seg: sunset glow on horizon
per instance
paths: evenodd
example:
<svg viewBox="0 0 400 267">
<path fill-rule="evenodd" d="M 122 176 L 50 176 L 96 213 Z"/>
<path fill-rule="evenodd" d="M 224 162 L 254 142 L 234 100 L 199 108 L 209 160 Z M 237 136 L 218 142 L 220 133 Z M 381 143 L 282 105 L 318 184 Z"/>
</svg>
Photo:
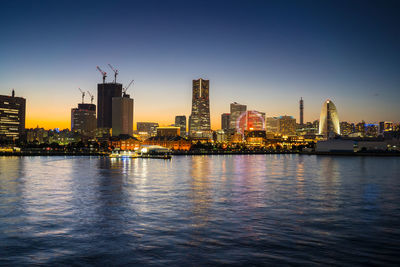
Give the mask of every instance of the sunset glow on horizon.
<svg viewBox="0 0 400 267">
<path fill-rule="evenodd" d="M 398 102 L 400 95 L 399 65 L 400 59 L 399 18 L 395 10 L 396 2 L 350 2 L 339 8 L 334 3 L 295 2 L 284 5 L 279 2 L 254 1 L 246 4 L 240 1 L 162 2 L 139 2 L 123 1 L 105 5 L 98 2 L 45 1 L 41 6 L 23 1 L 19 2 L 6 1 L 2 7 L 4 15 L 0 18 L 2 31 L 0 74 L 0 95 L 10 95 L 12 88 L 27 101 L 26 128 L 71 128 L 71 109 L 81 102 L 80 88 L 95 95 L 94 103 L 97 104 L 97 84 L 102 81 L 96 65 L 108 72 L 107 82 L 113 81 L 112 72 L 106 64 L 110 63 L 119 70 L 118 82 L 126 86 L 132 78 L 136 82 L 128 91 L 134 99 L 134 122 L 152 121 L 164 126 L 173 124 L 176 115 L 191 115 L 192 80 L 202 78 L 210 80 L 211 129 L 220 129 L 221 114 L 229 111 L 229 103 L 236 102 L 247 105 L 248 109 L 265 112 L 267 117 L 289 115 L 299 120 L 299 99 L 304 98 L 304 119 L 311 122 L 318 119 L 322 103 L 329 98 L 336 104 L 340 120 L 354 122 L 400 121 L 400 109 Z M 372 22 L 369 15 L 376 17 Z"/>
</svg>

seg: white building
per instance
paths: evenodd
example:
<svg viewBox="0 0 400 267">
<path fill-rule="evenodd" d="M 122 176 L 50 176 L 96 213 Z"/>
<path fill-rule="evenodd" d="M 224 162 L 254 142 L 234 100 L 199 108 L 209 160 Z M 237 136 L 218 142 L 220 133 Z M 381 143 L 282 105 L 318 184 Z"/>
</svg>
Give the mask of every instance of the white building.
<svg viewBox="0 0 400 267">
<path fill-rule="evenodd" d="M 339 118 L 337 112 L 336 107 L 332 101 L 328 99 L 323 103 L 320 116 L 319 127 L 319 134 L 322 135 L 327 138 L 332 137 L 336 135 L 340 135 L 340 129 Z"/>
</svg>

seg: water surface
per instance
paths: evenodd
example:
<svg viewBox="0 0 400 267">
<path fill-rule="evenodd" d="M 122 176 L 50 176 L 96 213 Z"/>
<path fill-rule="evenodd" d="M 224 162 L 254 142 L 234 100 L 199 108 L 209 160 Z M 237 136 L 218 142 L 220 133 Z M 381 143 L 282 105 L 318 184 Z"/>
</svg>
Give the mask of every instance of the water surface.
<svg viewBox="0 0 400 267">
<path fill-rule="evenodd" d="M 275 264 L 332 265 L 395 265 L 400 263 L 400 158 L 307 156 L 303 155 L 222 155 L 218 156 L 177 156 L 170 160 L 146 159 L 113 159 L 94 157 L 0 157 L 0 265 L 69 265 L 73 264 L 84 265 L 208 265 L 229 264 L 244 265 Z"/>
</svg>

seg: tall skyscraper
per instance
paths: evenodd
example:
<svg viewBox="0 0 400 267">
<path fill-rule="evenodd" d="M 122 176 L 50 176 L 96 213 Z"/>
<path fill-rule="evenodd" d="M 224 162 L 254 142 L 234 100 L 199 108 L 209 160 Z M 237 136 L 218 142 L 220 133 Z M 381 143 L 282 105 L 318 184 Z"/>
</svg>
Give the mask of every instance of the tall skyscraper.
<svg viewBox="0 0 400 267">
<path fill-rule="evenodd" d="M 79 132 L 80 134 L 84 136 L 93 138 L 95 136 L 96 124 L 96 105 L 94 104 L 87 104 L 81 103 L 83 104 L 78 104 L 78 108 L 72 108 L 71 111 L 71 130 Z"/>
<path fill-rule="evenodd" d="M 102 83 L 98 85 L 98 89 L 97 122 L 97 128 L 108 128 L 108 129 L 112 128 L 112 101 L 113 97 L 121 97 L 122 93 L 122 84 L 118 83 Z"/>
<path fill-rule="evenodd" d="M 302 98 L 301 97 L 300 102 L 300 125 L 304 125 L 304 112 L 303 114 L 304 110 L 304 102 Z"/>
<path fill-rule="evenodd" d="M 133 135 L 133 116 L 134 100 L 127 94 L 125 94 L 121 97 L 113 97 L 112 100 L 112 136 L 118 136 L 122 134 L 127 135 Z"/>
<path fill-rule="evenodd" d="M 15 97 L 15 92 L 16 91 L 12 90 L 12 96 L 4 96 L 0 95 L 0 139 L 10 140 L 19 139 L 24 132 L 25 128 L 26 98 L 19 97 Z"/>
<path fill-rule="evenodd" d="M 333 137 L 336 135 L 340 135 L 340 127 L 339 120 L 336 108 L 334 104 L 331 100 L 328 99 L 323 103 L 320 116 L 319 127 L 319 134 L 322 135 L 327 138 L 329 137 Z"/>
<path fill-rule="evenodd" d="M 236 130 L 238 122 L 237 120 L 241 115 L 241 114 L 247 110 L 247 106 L 245 105 L 240 104 L 236 102 L 230 104 L 230 115 L 229 128 L 232 130 Z"/>
<path fill-rule="evenodd" d="M 181 136 L 185 136 L 186 134 L 186 116 L 184 115 L 179 115 L 181 116 L 176 116 L 175 119 L 175 124 L 173 124 L 177 127 L 180 127 L 180 134 Z"/>
<path fill-rule="evenodd" d="M 223 113 L 221 116 L 221 129 L 225 131 L 228 131 L 230 127 L 229 128 L 230 117 L 230 113 Z"/>
<path fill-rule="evenodd" d="M 205 80 L 201 79 L 193 80 L 192 95 L 192 110 L 191 114 L 189 118 L 189 134 L 192 135 L 196 134 L 196 132 L 208 132 L 211 130 L 210 123 L 210 119 L 209 96 L 209 80 Z"/>
</svg>

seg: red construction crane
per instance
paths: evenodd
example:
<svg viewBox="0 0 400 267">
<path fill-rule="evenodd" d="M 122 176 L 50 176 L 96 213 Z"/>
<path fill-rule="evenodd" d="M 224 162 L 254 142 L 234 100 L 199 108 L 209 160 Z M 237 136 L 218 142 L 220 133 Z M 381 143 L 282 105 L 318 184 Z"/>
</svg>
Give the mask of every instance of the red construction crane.
<svg viewBox="0 0 400 267">
<path fill-rule="evenodd" d="M 102 75 L 103 77 L 103 83 L 105 83 L 105 80 L 107 76 L 107 73 L 102 70 L 98 65 L 97 68 Z"/>
<path fill-rule="evenodd" d="M 91 100 L 91 104 L 93 104 L 94 97 L 88 90 L 87 92 L 89 95 Z"/>
<path fill-rule="evenodd" d="M 123 90 L 123 94 L 125 97 L 126 93 L 126 92 L 131 85 L 134 81 L 135 80 L 131 80 L 131 81 L 126 88 L 123 88 L 122 92 Z"/>
<path fill-rule="evenodd" d="M 80 89 L 82 88 L 78 88 L 82 95 L 82 104 L 84 104 L 84 102 L 85 92 Z"/>
<path fill-rule="evenodd" d="M 113 68 L 114 67 L 110 64 L 108 64 L 108 65 L 114 73 L 114 83 L 116 83 L 116 79 L 118 74 L 118 70 Z"/>
</svg>

